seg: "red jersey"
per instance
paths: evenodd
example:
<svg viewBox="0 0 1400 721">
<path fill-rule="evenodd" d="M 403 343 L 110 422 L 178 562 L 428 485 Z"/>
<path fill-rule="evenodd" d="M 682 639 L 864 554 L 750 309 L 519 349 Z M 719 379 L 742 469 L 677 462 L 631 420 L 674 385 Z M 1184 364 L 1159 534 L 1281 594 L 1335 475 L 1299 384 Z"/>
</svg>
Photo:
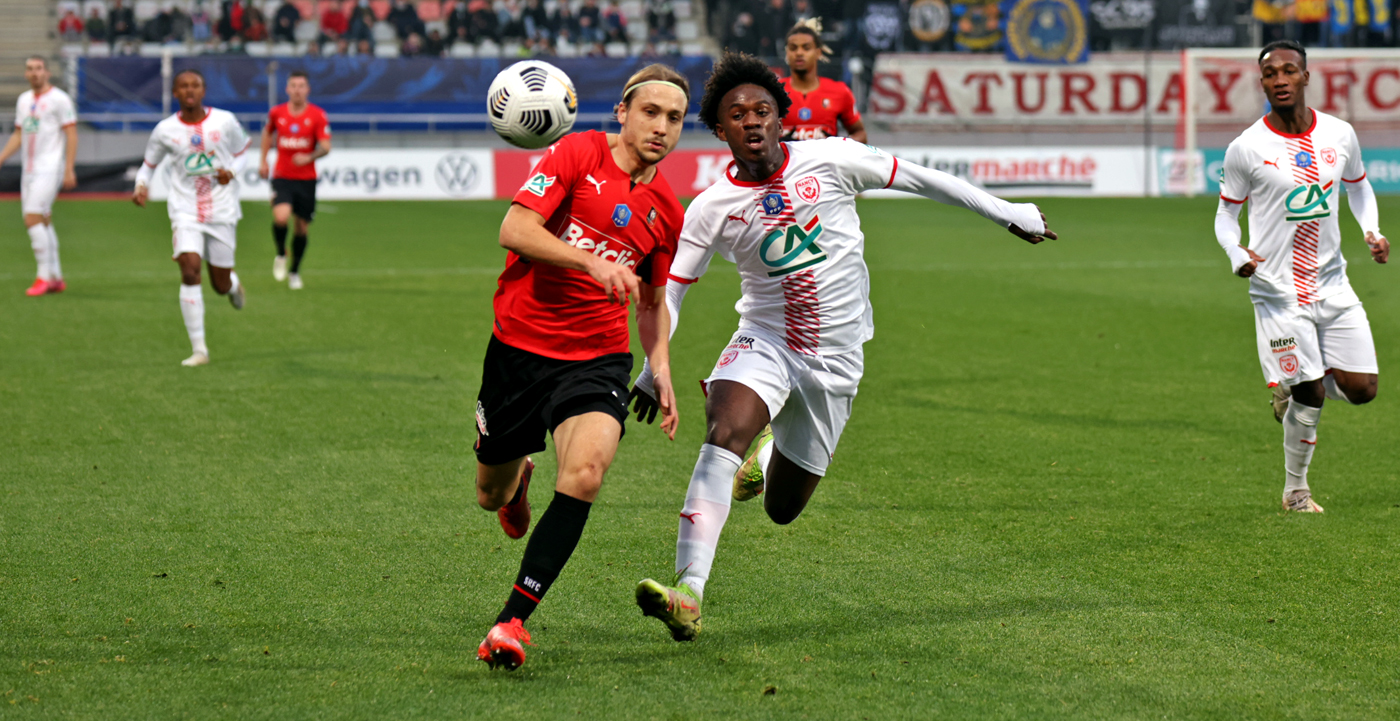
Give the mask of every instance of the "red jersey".
<svg viewBox="0 0 1400 721">
<path fill-rule="evenodd" d="M 269 113 L 268 122 L 276 134 L 277 161 L 272 176 L 276 178 L 299 180 L 317 180 L 317 173 L 314 162 L 299 166 L 291 162 L 294 154 L 314 152 L 317 142 L 331 138 L 331 131 L 327 115 L 320 107 L 309 103 L 300 115 L 292 115 L 288 104 L 284 103 L 273 108 Z"/>
<path fill-rule="evenodd" d="M 565 243 L 631 269 L 646 283 L 658 287 L 666 284 L 685 212 L 659 170 L 650 183 L 632 185 L 631 178 L 614 162 L 606 134 L 595 130 L 570 134 L 551 146 L 512 201 L 545 216 L 545 228 Z M 494 298 L 495 336 L 508 345 L 543 356 L 564 360 L 587 360 L 609 354 L 629 352 L 628 308 L 610 302 L 603 288 L 586 272 L 527 260 L 511 252 Z"/>
<path fill-rule="evenodd" d="M 819 139 L 817 138 L 838 136 L 837 118 L 847 129 L 860 120 L 852 92 L 844 83 L 819 76 L 817 89 L 805 95 L 794 90 L 790 78 L 781 78 L 782 83 L 793 103 L 782 122 L 785 130 L 793 129 L 793 140 Z"/>
</svg>

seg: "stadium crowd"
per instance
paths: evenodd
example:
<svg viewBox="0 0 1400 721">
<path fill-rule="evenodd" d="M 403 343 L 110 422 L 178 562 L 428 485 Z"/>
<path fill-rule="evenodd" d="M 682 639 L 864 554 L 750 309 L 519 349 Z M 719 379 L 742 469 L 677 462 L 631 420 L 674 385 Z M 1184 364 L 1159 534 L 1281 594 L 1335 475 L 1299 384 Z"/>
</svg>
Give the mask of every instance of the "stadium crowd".
<svg viewBox="0 0 1400 721">
<path fill-rule="evenodd" d="M 65 0 L 59 4 L 58 36 L 86 53 L 134 54 L 165 51 L 276 54 L 409 56 L 542 55 L 660 55 L 681 53 L 682 28 L 692 9 L 689 0 L 513 0 L 254 0 Z"/>
<path fill-rule="evenodd" d="M 272 52 L 276 54 L 373 54 L 381 56 L 602 55 L 704 53 L 693 17 L 692 0 L 156 0 L 62 0 L 57 30 L 64 42 L 104 45 L 113 53 L 136 53 L 153 45 L 182 46 L 195 52 Z M 1089 0 L 1087 26 L 1090 47 L 1096 51 L 1250 46 L 1286 37 L 1310 46 L 1394 47 L 1400 39 L 1400 0 Z M 881 52 L 1002 52 L 1005 8 L 1002 0 L 702 0 L 710 36 L 725 46 L 775 60 L 781 57 L 784 33 L 798 20 L 819 16 L 825 21 L 823 39 L 839 55 L 872 57 Z"/>
</svg>

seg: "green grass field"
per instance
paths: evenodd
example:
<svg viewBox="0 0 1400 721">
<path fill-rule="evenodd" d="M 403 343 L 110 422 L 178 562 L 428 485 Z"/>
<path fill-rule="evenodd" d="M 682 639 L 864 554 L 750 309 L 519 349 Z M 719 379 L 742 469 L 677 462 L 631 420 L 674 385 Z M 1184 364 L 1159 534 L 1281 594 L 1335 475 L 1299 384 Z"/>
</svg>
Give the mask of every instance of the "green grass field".
<svg viewBox="0 0 1400 721">
<path fill-rule="evenodd" d="M 70 289 L 60 297 L 24 298 L 34 268 L 15 201 L 0 209 L 0 718 L 979 718 L 1395 718 L 1400 712 L 1396 522 L 1400 522 L 1399 404 L 1389 382 L 1366 408 L 1327 403 L 1311 477 L 1324 517 L 1282 515 L 1282 442 L 1260 377 L 1245 282 L 1231 277 L 1211 232 L 1215 200 L 1045 200 L 1060 241 L 1029 247 L 974 216 L 919 201 L 863 201 L 877 327 L 859 399 L 829 475 L 798 522 L 775 527 L 756 505 L 735 505 L 707 593 L 704 634 L 681 646 L 632 605 L 632 587 L 643 576 L 670 579 L 678 511 L 704 430 L 699 384 L 734 329 L 737 276 L 721 261 L 688 296 L 674 350 L 682 423 L 674 444 L 653 427 L 631 425 L 576 556 L 530 623 L 536 645 L 519 672 L 489 672 L 473 653 L 508 592 L 522 551 L 473 500 L 472 412 L 502 252 L 494 240 L 504 203 L 323 203 L 300 294 L 272 282 L 268 210 L 250 204 L 240 231 L 239 268 L 250 298 L 240 313 L 206 289 L 210 367 L 188 369 L 165 211 L 117 202 L 60 202 L 55 212 Z M 1368 309 L 1383 365 L 1400 355 L 1400 269 L 1369 263 L 1352 220 L 1343 214 L 1352 279 Z M 538 511 L 549 497 L 554 458 L 544 456 L 533 495 Z M 1400 199 L 1383 198 L 1382 217 L 1399 237 Z"/>
</svg>

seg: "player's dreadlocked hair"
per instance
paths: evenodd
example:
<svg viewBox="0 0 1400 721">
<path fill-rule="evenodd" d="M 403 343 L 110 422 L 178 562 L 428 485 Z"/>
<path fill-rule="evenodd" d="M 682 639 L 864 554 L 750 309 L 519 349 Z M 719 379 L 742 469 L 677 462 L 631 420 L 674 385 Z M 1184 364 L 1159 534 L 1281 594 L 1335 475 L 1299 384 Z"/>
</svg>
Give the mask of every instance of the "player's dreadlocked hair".
<svg viewBox="0 0 1400 721">
<path fill-rule="evenodd" d="M 805 34 L 811 36 L 818 51 L 818 62 L 827 62 L 832 52 L 831 48 L 824 44 L 820 36 L 822 29 L 821 18 L 813 17 L 797 21 L 787 33 L 784 39 L 791 39 L 794 35 Z"/>
<path fill-rule="evenodd" d="M 720 123 L 720 104 L 725 95 L 734 88 L 746 84 L 753 84 L 767 91 L 774 99 L 780 119 L 786 115 L 792 103 L 780 80 L 763 61 L 747 53 L 726 51 L 715 64 L 704 88 L 699 118 L 707 128 L 716 134 Z"/>
<path fill-rule="evenodd" d="M 1258 61 L 1261 65 L 1266 56 L 1275 50 L 1282 49 L 1291 50 L 1298 53 L 1301 59 L 1301 66 L 1304 71 L 1307 67 L 1307 54 L 1305 48 L 1296 41 L 1284 39 L 1271 42 L 1263 47 L 1259 55 Z"/>
</svg>

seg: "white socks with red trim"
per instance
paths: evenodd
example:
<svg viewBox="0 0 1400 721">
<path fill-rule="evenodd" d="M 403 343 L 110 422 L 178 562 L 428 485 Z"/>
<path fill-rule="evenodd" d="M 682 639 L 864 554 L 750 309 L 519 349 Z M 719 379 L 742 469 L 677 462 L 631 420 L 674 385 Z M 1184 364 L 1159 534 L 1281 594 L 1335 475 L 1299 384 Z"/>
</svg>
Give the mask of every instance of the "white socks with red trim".
<svg viewBox="0 0 1400 721">
<path fill-rule="evenodd" d="M 204 322 L 204 303 L 201 285 L 188 285 L 182 284 L 179 291 L 180 306 L 191 344 L 193 352 L 207 354 L 207 347 L 205 343 Z"/>
<path fill-rule="evenodd" d="M 1316 427 L 1320 417 L 1321 408 L 1314 408 L 1299 403 L 1295 400 L 1290 405 L 1283 418 L 1286 480 L 1285 492 L 1308 489 L 1307 473 L 1316 445 L 1317 431 Z"/>
<path fill-rule="evenodd" d="M 742 462 L 738 456 L 718 446 L 705 444 L 701 449 L 688 489 L 679 524 L 675 567 L 681 583 L 686 584 L 701 597 L 715 557 L 718 541 L 730 510 L 734 476 Z"/>
<path fill-rule="evenodd" d="M 48 229 L 44 224 L 40 223 L 29 227 L 27 231 L 31 241 L 31 247 L 36 261 L 37 271 L 36 277 L 45 281 L 54 280 L 51 269 L 52 265 L 50 258 L 53 254 L 52 248 L 53 244 L 50 237 Z"/>
</svg>

